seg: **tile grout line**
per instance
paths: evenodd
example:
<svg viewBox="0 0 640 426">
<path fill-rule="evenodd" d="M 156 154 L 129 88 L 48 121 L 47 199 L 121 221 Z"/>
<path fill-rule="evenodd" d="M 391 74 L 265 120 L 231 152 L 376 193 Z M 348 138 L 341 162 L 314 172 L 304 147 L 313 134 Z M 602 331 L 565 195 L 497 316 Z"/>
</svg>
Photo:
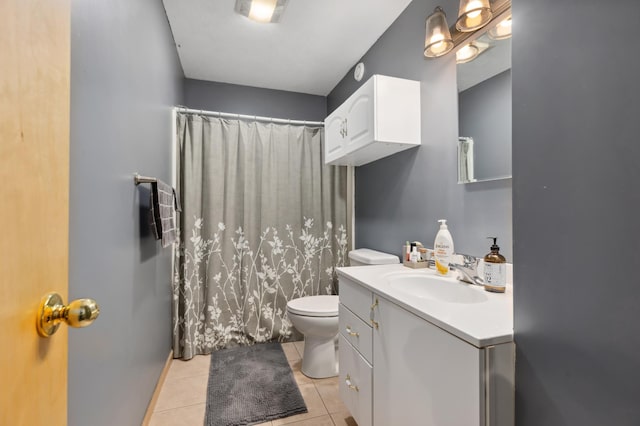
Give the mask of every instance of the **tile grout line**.
<svg viewBox="0 0 640 426">
<path fill-rule="evenodd" d="M 176 410 L 184 408 L 191 407 L 199 405 L 205 405 L 205 410 L 206 408 L 206 402 L 207 401 L 193 404 L 189 404 L 182 406 L 170 408 L 162 410 L 154 411 L 153 414 L 158 413 L 164 413 L 164 412 Z"/>
<path fill-rule="evenodd" d="M 331 414 L 332 414 L 326 404 L 322 395 L 318 389 L 316 382 L 312 378 L 312 383 L 322 402 L 326 412 L 327 412 L 326 416 L 327 415 L 334 426 L 336 426 L 336 424 Z M 302 358 L 303 354 L 301 354 L 297 345 L 295 345 L 295 342 L 292 342 L 294 347 L 300 358 L 298 359 L 302 360 Z M 314 418 L 321 417 L 319 416 L 315 416 L 317 417 L 312 417 Z M 295 422 L 291 424 L 295 426 Z M 300 384 L 296 384 L 299 386 L 300 388 Z"/>
<path fill-rule="evenodd" d="M 291 422 L 289 423 L 283 423 L 280 425 L 285 426 L 294 426 L 297 424 L 305 422 L 325 416 L 329 416 L 329 417 L 334 424 L 335 426 L 335 424 L 332 419 L 330 414 L 326 413 L 327 414 L 322 414 L 307 418 L 303 420 Z M 277 419 L 273 421 L 280 420 L 282 420 L 281 419 Z M 283 419 L 287 419 L 285 418 L 287 417 L 283 418 Z"/>
<path fill-rule="evenodd" d="M 183 376 L 175 377 L 168 377 L 167 380 L 172 381 L 190 378 L 206 376 L 208 377 L 211 375 L 208 373 L 205 373 L 201 374 L 195 374 Z"/>
<path fill-rule="evenodd" d="M 313 383 L 314 387 L 320 398 L 327 413 L 333 422 L 333 420 L 330 415 L 332 413 L 330 413 L 326 403 L 325 403 L 324 399 L 322 395 L 318 389 L 316 385 L 316 384 L 315 380 Z"/>
</svg>

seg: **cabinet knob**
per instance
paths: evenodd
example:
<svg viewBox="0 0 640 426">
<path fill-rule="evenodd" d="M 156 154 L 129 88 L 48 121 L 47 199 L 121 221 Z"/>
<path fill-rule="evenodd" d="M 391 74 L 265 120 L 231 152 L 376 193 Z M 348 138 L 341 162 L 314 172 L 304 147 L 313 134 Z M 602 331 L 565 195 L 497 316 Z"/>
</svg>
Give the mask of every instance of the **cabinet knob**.
<svg viewBox="0 0 640 426">
<path fill-rule="evenodd" d="M 350 336 L 359 337 L 359 333 L 352 330 L 350 326 L 347 326 L 346 329 L 346 331 Z"/>
<path fill-rule="evenodd" d="M 349 389 L 356 390 L 354 391 L 359 392 L 359 389 L 357 385 L 352 384 L 351 379 L 349 374 L 347 374 L 345 380 L 345 382 Z"/>
</svg>

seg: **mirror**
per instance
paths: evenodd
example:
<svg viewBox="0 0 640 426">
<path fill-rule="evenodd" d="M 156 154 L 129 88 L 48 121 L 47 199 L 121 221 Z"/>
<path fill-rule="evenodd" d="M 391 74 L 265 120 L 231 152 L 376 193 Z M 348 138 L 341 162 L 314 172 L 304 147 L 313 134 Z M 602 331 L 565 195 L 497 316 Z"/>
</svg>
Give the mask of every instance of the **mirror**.
<svg viewBox="0 0 640 426">
<path fill-rule="evenodd" d="M 511 178 L 511 136 L 512 132 L 511 105 L 511 38 L 501 39 L 495 35 L 499 31 L 502 21 L 490 28 L 483 29 L 484 33 L 471 42 L 472 48 L 462 47 L 457 54 L 458 116 L 459 135 L 458 144 L 458 183 L 468 183 Z"/>
</svg>

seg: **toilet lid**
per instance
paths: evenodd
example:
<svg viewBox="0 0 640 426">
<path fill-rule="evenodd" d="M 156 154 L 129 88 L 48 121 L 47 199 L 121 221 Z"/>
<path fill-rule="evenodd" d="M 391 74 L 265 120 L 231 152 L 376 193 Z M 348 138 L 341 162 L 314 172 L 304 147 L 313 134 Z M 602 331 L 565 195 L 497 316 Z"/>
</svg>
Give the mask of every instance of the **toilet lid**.
<svg viewBox="0 0 640 426">
<path fill-rule="evenodd" d="M 287 310 L 291 313 L 304 316 L 321 317 L 329 317 L 338 315 L 339 296 L 335 295 L 322 295 L 318 296 L 308 296 L 292 300 L 287 303 Z"/>
</svg>

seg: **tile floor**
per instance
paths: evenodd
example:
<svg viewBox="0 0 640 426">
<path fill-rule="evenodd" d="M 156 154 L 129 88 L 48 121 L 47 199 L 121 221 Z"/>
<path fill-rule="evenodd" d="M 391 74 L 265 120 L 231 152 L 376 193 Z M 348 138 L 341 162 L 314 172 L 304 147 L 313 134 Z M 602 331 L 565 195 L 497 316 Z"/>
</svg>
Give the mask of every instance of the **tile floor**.
<svg viewBox="0 0 640 426">
<path fill-rule="evenodd" d="M 197 356 L 189 361 L 174 360 L 170 367 L 150 421 L 150 426 L 203 426 L 205 408 L 205 398 L 209 369 L 210 356 Z M 308 409 L 308 413 L 296 415 L 264 423 L 261 425 L 277 426 L 281 425 L 298 426 L 358 426 L 339 398 L 337 377 L 326 379 L 312 379 L 304 376 L 300 370 L 304 342 L 283 343 L 283 348 Z"/>
</svg>

